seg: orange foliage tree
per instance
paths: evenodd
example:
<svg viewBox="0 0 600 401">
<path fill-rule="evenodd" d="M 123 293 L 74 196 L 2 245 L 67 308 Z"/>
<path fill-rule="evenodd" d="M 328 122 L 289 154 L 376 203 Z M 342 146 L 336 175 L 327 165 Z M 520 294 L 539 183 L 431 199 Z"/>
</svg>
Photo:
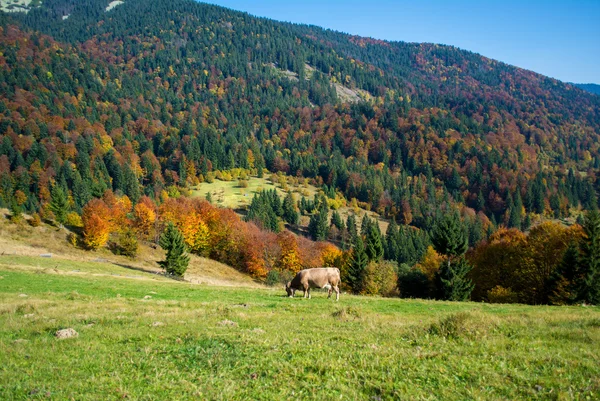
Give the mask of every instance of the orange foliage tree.
<svg viewBox="0 0 600 401">
<path fill-rule="evenodd" d="M 83 240 L 84 244 L 87 248 L 95 250 L 105 245 L 108 240 L 111 230 L 110 217 L 111 213 L 108 207 L 102 199 L 93 199 L 84 206 L 82 215 L 83 225 Z"/>
</svg>

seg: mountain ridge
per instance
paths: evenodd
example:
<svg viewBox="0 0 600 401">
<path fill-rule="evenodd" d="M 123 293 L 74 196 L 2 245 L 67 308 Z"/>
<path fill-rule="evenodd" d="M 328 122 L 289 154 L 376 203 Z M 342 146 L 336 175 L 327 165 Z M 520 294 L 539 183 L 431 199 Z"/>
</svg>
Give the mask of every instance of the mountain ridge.
<svg viewBox="0 0 600 401">
<path fill-rule="evenodd" d="M 54 45 L 74 58 L 66 64 L 59 53 L 42 45 L 22 44 L 35 54 L 45 51 L 58 68 L 52 71 L 30 65 L 27 56 L 15 54 L 8 66 L 21 61 L 32 75 L 35 84 L 19 83 L 19 72 L 8 70 L 4 78 L 39 99 L 51 93 L 57 98 L 82 97 L 78 104 L 68 101 L 69 114 L 44 101 L 49 111 L 44 119 L 60 115 L 74 141 L 85 134 L 85 128 L 68 129 L 68 122 L 87 117 L 90 127 L 99 124 L 113 142 L 138 142 L 141 151 L 111 145 L 119 165 L 128 160 L 143 191 L 156 195 L 167 185 L 186 185 L 181 165 L 192 164 L 196 180 L 213 170 L 254 165 L 312 179 L 315 183 L 366 203 L 388 218 L 399 218 L 408 208 L 415 219 L 402 219 L 422 227 L 429 227 L 437 210 L 444 205 L 461 205 L 499 222 L 508 222 L 518 197 L 525 201 L 524 215 L 532 213 L 566 217 L 571 209 L 596 204 L 596 173 L 599 166 L 600 100 L 575 86 L 450 46 L 372 40 L 307 25 L 283 23 L 215 6 L 181 0 L 171 2 L 130 0 L 105 13 L 108 1 L 90 0 L 79 2 L 49 0 L 26 15 L 5 17 L 2 50 L 9 55 L 8 22 L 22 26 L 13 36 L 37 37 L 36 29 L 62 41 Z M 371 94 L 371 99 L 350 105 L 340 100 L 332 83 Z M 6 85 L 5 109 L 17 110 L 17 90 Z M 100 186 L 125 191 L 111 171 Z M 25 135 L 24 124 L 5 114 L 4 124 Z M 303 79 L 292 81 L 269 69 L 272 64 Z M 47 72 L 62 75 L 61 88 L 46 78 Z M 251 150 L 255 163 L 247 163 L 247 150 Z M 80 66 L 80 71 L 67 68 L 69 62 Z M 40 203 L 38 194 L 29 207 Z M 140 164 L 146 151 L 150 160 Z M 10 174 L 14 174 L 15 162 L 11 161 Z M 140 119 L 150 121 L 150 130 Z M 93 171 L 88 180 L 98 180 Z"/>
</svg>

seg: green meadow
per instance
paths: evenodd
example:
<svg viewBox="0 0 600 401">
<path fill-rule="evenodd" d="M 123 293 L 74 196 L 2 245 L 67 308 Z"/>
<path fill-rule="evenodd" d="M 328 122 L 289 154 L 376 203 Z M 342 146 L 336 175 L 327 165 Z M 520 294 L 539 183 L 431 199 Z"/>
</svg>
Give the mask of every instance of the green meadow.
<svg viewBox="0 0 600 401">
<path fill-rule="evenodd" d="M 281 288 L 216 287 L 173 281 L 154 274 L 111 265 L 103 272 L 100 264 L 21 256 L 1 256 L 0 267 L 0 399 L 151 400 L 161 399 L 256 400 L 290 399 L 327 400 L 433 400 L 598 399 L 600 395 L 600 311 L 595 307 L 544 307 L 441 302 L 342 295 L 339 303 L 327 299 L 325 293 L 315 293 L 311 300 L 286 298 Z M 55 332 L 71 327 L 79 336 L 57 340 Z"/>
</svg>

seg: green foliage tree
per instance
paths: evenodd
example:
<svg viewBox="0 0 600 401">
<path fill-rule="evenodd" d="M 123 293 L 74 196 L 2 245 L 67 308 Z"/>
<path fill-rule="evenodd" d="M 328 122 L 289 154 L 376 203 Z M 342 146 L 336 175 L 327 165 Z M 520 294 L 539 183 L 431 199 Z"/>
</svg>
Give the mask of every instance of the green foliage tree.
<svg viewBox="0 0 600 401">
<path fill-rule="evenodd" d="M 352 253 L 350 258 L 346 280 L 353 293 L 359 293 L 364 289 L 366 269 L 368 264 L 368 257 L 365 251 L 363 240 L 360 236 L 357 236 L 354 245 L 352 249 Z"/>
<path fill-rule="evenodd" d="M 51 196 L 50 209 L 53 213 L 57 222 L 62 225 L 65 224 L 68 212 L 69 212 L 69 205 L 68 201 L 67 196 L 63 190 L 59 185 L 54 185 L 51 192 Z"/>
<path fill-rule="evenodd" d="M 366 251 L 369 261 L 379 261 L 383 258 L 384 254 L 384 248 L 382 243 L 381 234 L 377 225 L 374 221 L 369 226 L 366 236 Z"/>
<path fill-rule="evenodd" d="M 583 225 L 585 236 L 581 244 L 580 257 L 580 276 L 577 281 L 578 293 L 578 300 L 593 304 L 600 304 L 600 213 L 595 209 L 588 212 Z"/>
<path fill-rule="evenodd" d="M 458 216 L 455 212 L 444 216 L 440 219 L 439 219 L 432 232 L 431 239 L 433 246 L 438 253 L 452 257 L 461 256 L 468 250 L 468 239 L 461 224 Z"/>
<path fill-rule="evenodd" d="M 296 209 L 295 204 L 292 193 L 289 191 L 284 199 L 282 207 L 283 211 L 283 219 L 288 223 L 292 225 L 296 225 L 298 223 L 299 217 L 298 211 Z"/>
<path fill-rule="evenodd" d="M 329 232 L 328 215 L 328 208 L 327 201 L 325 197 L 323 197 L 320 202 L 317 212 L 311 216 L 308 227 L 309 234 L 313 240 L 318 241 L 326 240 Z"/>
<path fill-rule="evenodd" d="M 173 223 L 169 222 L 159 241 L 159 245 L 166 251 L 166 259 L 157 263 L 165 270 L 167 274 L 177 277 L 182 277 L 187 269 L 190 260 L 182 233 L 175 227 Z"/>
<path fill-rule="evenodd" d="M 474 287 L 473 283 L 467 276 L 472 268 L 464 256 L 468 248 L 468 239 L 457 214 L 453 213 L 445 216 L 438 221 L 432 233 L 432 243 L 437 252 L 446 256 L 446 261 L 441 264 L 437 277 L 438 295 L 441 299 L 460 301 L 468 299 Z"/>
<path fill-rule="evenodd" d="M 469 272 L 473 269 L 464 256 L 460 256 L 451 260 L 447 263 L 442 263 L 437 274 L 438 288 L 438 295 L 441 299 L 453 301 L 463 301 L 468 300 L 474 288 L 472 280 L 467 277 Z"/>
</svg>

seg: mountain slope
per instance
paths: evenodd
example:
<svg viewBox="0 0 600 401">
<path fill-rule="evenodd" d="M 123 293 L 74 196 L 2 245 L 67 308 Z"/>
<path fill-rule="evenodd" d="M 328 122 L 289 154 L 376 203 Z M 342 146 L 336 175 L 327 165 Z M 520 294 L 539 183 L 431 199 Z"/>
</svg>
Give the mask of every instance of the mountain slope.
<svg viewBox="0 0 600 401">
<path fill-rule="evenodd" d="M 70 189 L 78 208 L 107 188 L 122 191 L 135 200 L 142 192 L 157 197 L 167 186 L 192 184 L 213 171 L 236 167 L 284 172 L 305 177 L 368 204 L 381 214 L 427 228 L 439 210 L 456 203 L 471 207 L 485 224 L 487 219 L 508 223 L 511 213 L 525 220 L 524 212 L 566 217 L 571 207 L 590 207 L 596 203 L 596 173 L 600 165 L 600 99 L 574 86 L 449 46 L 380 41 L 343 34 L 311 26 L 281 23 L 210 5 L 183 0 L 167 1 L 130 0 L 107 12 L 108 0 L 49 0 L 26 15 L 2 16 L 0 89 L 0 126 L 4 137 L 0 151 L 0 173 L 5 177 L 2 200 L 6 205 L 18 188 L 27 196 L 26 208 L 35 209 L 48 200 L 44 190 L 53 180 Z M 336 85 L 368 95 L 365 102 L 347 103 L 337 95 Z"/>
<path fill-rule="evenodd" d="M 590 84 L 573 84 L 576 86 L 588 92 L 593 94 L 600 95 L 600 85 L 594 84 L 588 83 Z"/>
</svg>

